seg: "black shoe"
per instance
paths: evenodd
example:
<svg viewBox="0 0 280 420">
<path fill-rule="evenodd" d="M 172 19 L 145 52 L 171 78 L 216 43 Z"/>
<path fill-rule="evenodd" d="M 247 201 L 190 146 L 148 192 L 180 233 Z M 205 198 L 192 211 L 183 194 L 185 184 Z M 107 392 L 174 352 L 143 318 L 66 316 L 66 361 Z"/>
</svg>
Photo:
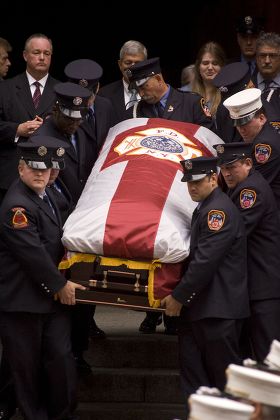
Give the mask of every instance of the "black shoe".
<svg viewBox="0 0 280 420">
<path fill-rule="evenodd" d="M 95 324 L 90 325 L 90 330 L 89 334 L 91 338 L 102 338 L 102 339 L 106 338 L 106 333 L 102 330 L 94 323 Z"/>
<path fill-rule="evenodd" d="M 91 371 L 91 366 L 84 358 L 82 354 L 77 354 L 79 355 L 74 355 L 75 360 L 77 369 L 81 371 Z"/>
<path fill-rule="evenodd" d="M 140 325 L 139 330 L 141 332 L 147 334 L 155 333 L 156 331 L 156 327 L 162 323 L 162 317 L 161 313 L 156 313 L 151 312 L 153 313 L 147 313 L 146 317 L 145 318 Z"/>
<path fill-rule="evenodd" d="M 171 327 L 165 327 L 165 329 L 164 334 L 169 335 L 178 335 L 178 331 L 177 328 Z"/>
</svg>

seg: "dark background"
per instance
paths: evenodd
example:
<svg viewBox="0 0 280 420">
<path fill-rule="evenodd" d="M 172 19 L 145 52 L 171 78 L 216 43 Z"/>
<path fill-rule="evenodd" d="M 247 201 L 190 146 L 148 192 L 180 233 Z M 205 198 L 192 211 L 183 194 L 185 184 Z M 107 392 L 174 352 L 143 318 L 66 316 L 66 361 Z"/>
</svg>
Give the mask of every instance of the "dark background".
<svg viewBox="0 0 280 420">
<path fill-rule="evenodd" d="M 237 57 L 239 52 L 236 40 L 235 23 L 237 17 L 249 15 L 262 16 L 265 20 L 265 31 L 280 32 L 280 0 L 246 0 L 242 1 L 224 0 L 192 0 L 192 2 L 164 0 L 164 4 L 155 0 L 146 1 L 142 3 L 121 1 L 110 4 L 105 2 L 71 0 L 71 3 L 64 1 L 53 3 L 24 2 L 17 4 L 12 2 L 1 5 L 1 25 L 0 36 L 9 40 L 13 47 L 11 56 L 12 64 L 9 73 L 10 77 L 24 70 L 26 65 L 21 55 L 25 40 L 33 33 L 42 32 L 52 39 L 54 48 L 51 70 L 53 76 L 63 81 L 63 68 L 69 61 L 80 58 L 90 58 L 102 65 L 104 72 L 101 83 L 105 84 L 118 79 L 120 75 L 117 64 L 120 49 L 124 42 L 130 39 L 135 39 L 144 43 L 148 50 L 149 57 L 160 56 L 164 77 L 175 87 L 180 86 L 180 69 L 194 61 L 199 47 L 204 43 L 211 40 L 219 42 L 224 48 L 229 58 Z M 124 18 L 127 14 L 131 19 Z"/>
</svg>

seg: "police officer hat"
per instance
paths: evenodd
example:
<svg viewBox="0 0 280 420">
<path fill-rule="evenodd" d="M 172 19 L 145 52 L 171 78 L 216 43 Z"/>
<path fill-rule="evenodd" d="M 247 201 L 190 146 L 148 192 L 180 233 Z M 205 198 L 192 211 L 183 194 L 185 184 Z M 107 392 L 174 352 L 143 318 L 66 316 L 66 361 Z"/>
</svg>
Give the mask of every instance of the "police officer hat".
<svg viewBox="0 0 280 420">
<path fill-rule="evenodd" d="M 217 144 L 212 146 L 216 149 L 218 160 L 218 166 L 220 166 L 224 164 L 229 164 L 241 159 L 247 158 L 247 157 L 251 158 L 252 154 L 252 146 L 250 143 L 236 142 L 231 142 L 233 143 Z"/>
<path fill-rule="evenodd" d="M 157 57 L 153 58 L 151 58 L 137 63 L 131 66 L 126 72 L 129 79 L 130 83 L 135 83 L 136 87 L 140 87 L 141 86 L 151 77 L 157 74 L 161 73 L 160 63 L 160 59 Z"/>
<path fill-rule="evenodd" d="M 247 63 L 241 62 L 235 62 L 226 65 L 222 67 L 219 73 L 215 76 L 213 80 L 213 84 L 219 89 L 224 97 L 227 96 L 233 95 L 233 94 L 245 89 L 249 83 L 251 79 L 251 75 L 249 67 Z"/>
<path fill-rule="evenodd" d="M 202 156 L 194 158 L 185 160 L 180 162 L 183 168 L 184 174 L 183 179 L 182 177 L 181 182 L 196 181 L 203 179 L 207 175 L 217 173 L 217 157 L 208 157 Z"/>
<path fill-rule="evenodd" d="M 65 149 L 69 147 L 67 143 L 58 139 L 54 137 L 42 135 L 36 135 L 36 136 L 29 138 L 27 142 L 18 143 L 17 148 L 19 159 L 24 160 L 29 167 L 35 169 L 42 169 L 55 168 L 60 169 L 62 165 L 65 152 Z M 56 164 L 53 162 L 60 162 Z"/>
<path fill-rule="evenodd" d="M 66 116 L 73 119 L 81 119 L 83 115 L 82 114 L 86 114 L 88 107 L 88 100 L 91 96 L 91 92 L 87 89 L 74 83 L 70 82 L 66 82 L 64 83 L 59 83 L 54 86 L 54 91 L 55 91 L 60 111 Z"/>
<path fill-rule="evenodd" d="M 261 94 L 261 90 L 256 88 L 249 88 L 251 89 L 246 89 L 235 94 L 226 99 L 223 103 L 225 107 L 229 110 L 230 116 L 233 120 L 234 126 L 241 126 L 247 123 L 252 120 L 257 111 L 262 108 Z"/>
<path fill-rule="evenodd" d="M 254 34 L 258 35 L 263 29 L 263 24 L 264 22 L 262 18 L 248 15 L 248 16 L 238 18 L 236 24 L 236 29 L 237 33 L 246 34 Z"/>
<path fill-rule="evenodd" d="M 67 64 L 64 70 L 65 74 L 69 80 L 69 81 L 77 84 L 90 90 L 95 93 L 97 88 L 98 83 L 103 73 L 102 67 L 96 62 L 92 60 L 88 59 L 78 59 L 80 60 L 75 60 Z"/>
</svg>

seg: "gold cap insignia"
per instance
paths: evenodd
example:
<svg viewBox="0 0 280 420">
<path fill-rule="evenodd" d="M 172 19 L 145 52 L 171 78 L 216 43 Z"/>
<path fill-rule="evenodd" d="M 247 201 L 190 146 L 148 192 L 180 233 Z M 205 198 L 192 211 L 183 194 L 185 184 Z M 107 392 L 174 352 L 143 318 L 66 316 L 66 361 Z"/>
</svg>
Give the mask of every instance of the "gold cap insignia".
<svg viewBox="0 0 280 420">
<path fill-rule="evenodd" d="M 56 152 L 57 156 L 61 157 L 62 156 L 65 154 L 65 149 L 63 147 L 59 147 Z"/>
<path fill-rule="evenodd" d="M 82 98 L 80 97 L 75 97 L 73 100 L 73 104 L 77 106 L 81 105 L 82 101 Z"/>
<path fill-rule="evenodd" d="M 47 148 L 44 146 L 40 146 L 37 150 L 38 155 L 41 156 L 45 156 L 47 153 Z"/>
<path fill-rule="evenodd" d="M 192 162 L 189 160 L 188 159 L 185 163 L 185 167 L 187 170 L 191 170 L 192 168 Z"/>
</svg>

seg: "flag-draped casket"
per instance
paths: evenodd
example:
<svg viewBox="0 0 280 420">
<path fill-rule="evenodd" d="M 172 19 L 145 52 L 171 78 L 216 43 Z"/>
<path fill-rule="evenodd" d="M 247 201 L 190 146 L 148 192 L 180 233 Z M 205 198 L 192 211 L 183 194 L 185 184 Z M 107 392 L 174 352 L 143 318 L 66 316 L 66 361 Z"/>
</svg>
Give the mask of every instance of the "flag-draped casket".
<svg viewBox="0 0 280 420">
<path fill-rule="evenodd" d="M 183 264 L 189 253 L 190 224 L 192 213 L 196 205 L 189 196 L 186 183 L 181 182 L 182 172 L 180 161 L 202 155 L 210 156 L 216 154 L 212 144 L 222 143 L 221 139 L 208 129 L 194 124 L 158 119 L 137 118 L 124 121 L 111 128 L 97 161 L 94 166 L 75 210 L 66 221 L 62 241 L 68 251 L 66 258 L 60 266 L 64 268 L 81 261 L 92 262 L 97 259 L 101 265 L 116 267 L 120 266 L 135 270 L 142 269 L 149 271 L 148 293 L 150 305 L 154 307 L 159 306 L 160 300 L 169 293 L 180 279 Z"/>
</svg>

